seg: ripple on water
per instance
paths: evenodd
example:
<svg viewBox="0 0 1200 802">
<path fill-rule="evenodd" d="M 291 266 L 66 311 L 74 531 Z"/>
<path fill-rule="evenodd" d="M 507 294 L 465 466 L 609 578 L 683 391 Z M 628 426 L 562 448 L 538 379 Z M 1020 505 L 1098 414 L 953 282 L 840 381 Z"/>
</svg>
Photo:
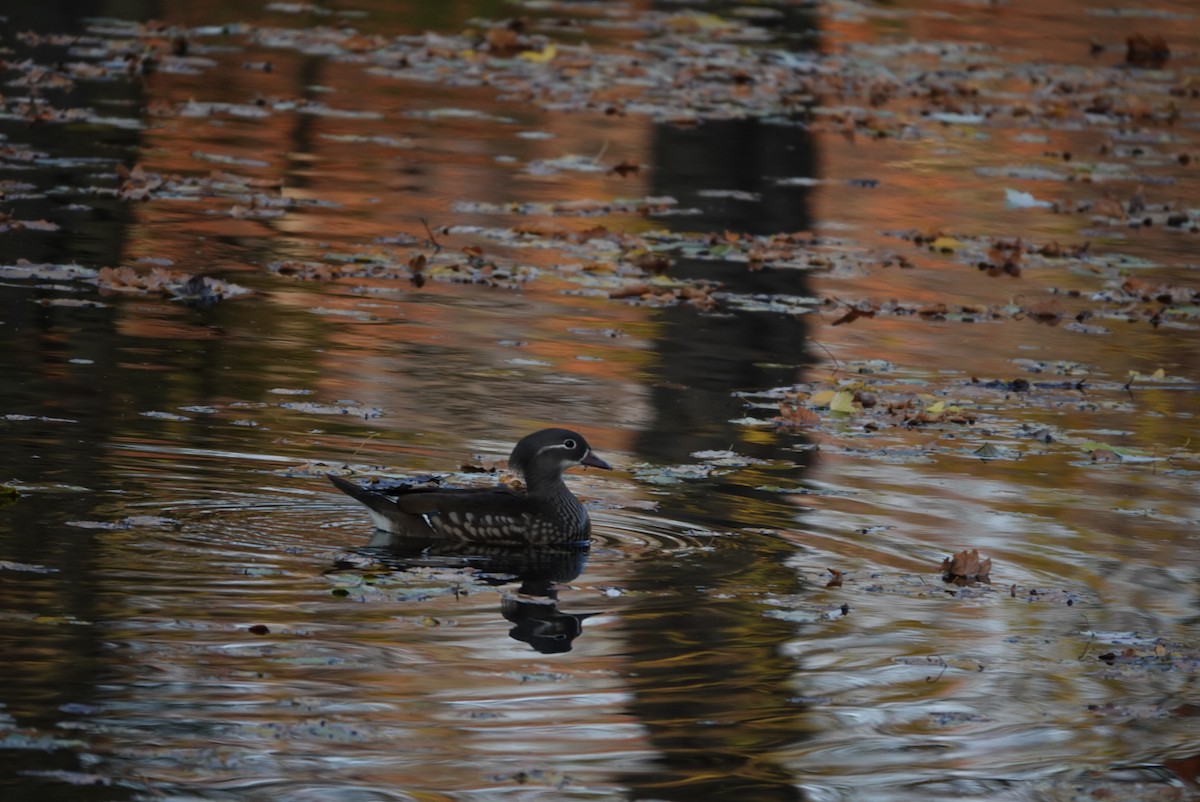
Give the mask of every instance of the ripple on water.
<svg viewBox="0 0 1200 802">
<path fill-rule="evenodd" d="M 336 560 L 370 541 L 370 527 L 357 508 L 334 495 L 262 483 L 251 490 L 223 488 L 196 496 L 181 477 L 168 505 L 134 502 L 180 522 L 178 527 L 100 531 L 103 608 L 95 625 L 110 659 L 92 713 L 73 725 L 117 764 L 127 762 L 158 788 L 192 788 L 212 799 L 409 799 L 408 789 L 428 786 L 430 766 L 440 767 L 437 787 L 485 797 L 517 787 L 554 794 L 566 784 L 582 789 L 652 763 L 642 727 L 628 711 L 629 692 L 608 656 L 617 650 L 612 610 L 622 599 L 607 592 L 623 560 L 706 549 L 712 534 L 683 523 L 614 511 L 596 512 L 597 540 L 582 578 L 562 584 L 553 607 L 588 620 L 569 664 L 558 663 L 511 634 L 515 622 L 506 619 L 506 599 L 551 607 L 471 563 L 429 561 L 403 568 L 372 560 L 340 567 Z M 354 788 L 333 788 L 319 778 L 331 772 L 354 772 Z M 570 780 L 553 766 L 572 765 Z M 420 799 L 440 799 L 440 792 L 421 793 Z"/>
<path fill-rule="evenodd" d="M 708 529 L 698 524 L 672 519 L 652 513 L 633 510 L 601 510 L 591 512 L 593 524 L 593 549 L 612 549 L 628 554 L 658 554 L 711 548 L 713 540 L 725 534 Z"/>
<path fill-rule="evenodd" d="M 119 498 L 104 509 L 112 517 L 154 513 L 180 525 L 95 530 L 102 603 L 93 625 L 109 659 L 91 711 L 72 727 L 113 763 L 125 762 L 159 788 L 233 799 L 384 799 L 480 797 L 612 798 L 703 756 L 771 786 L 781 772 L 804 779 L 814 798 L 919 799 L 923 788 L 992 788 L 988 766 L 1002 764 L 1005 780 L 1039 779 L 1081 754 L 1115 758 L 1133 753 L 1119 727 L 1099 726 L 1089 707 L 1111 701 L 1114 678 L 1079 658 L 1090 637 L 1081 612 L 1098 604 L 1103 571 L 1083 560 L 1069 579 L 1055 575 L 1053 565 L 1070 564 L 1079 542 L 1068 527 L 1031 512 L 1002 517 L 987 513 L 985 479 L 936 486 L 927 505 L 914 506 L 905 494 L 925 474 L 859 469 L 802 498 L 806 511 L 772 510 L 778 528 L 718 530 L 662 513 L 619 507 L 620 493 L 589 474 L 581 496 L 607 499 L 593 514 L 594 543 L 583 564 L 559 578 L 554 598 L 521 591 L 511 567 L 436 553 L 387 561 L 364 549 L 372 537 L 365 515 L 314 477 L 282 478 L 247 459 L 233 481 L 209 482 L 209 467 L 189 459 L 241 459 L 232 452 L 180 453 L 156 465 L 158 488 L 168 502 Z M 953 532 L 946 521 L 969 521 L 1002 563 L 1006 582 L 1070 590 L 1075 607 L 1054 596 L 1013 598 L 1004 587 L 947 591 L 934 572 Z M 1182 694 L 1179 674 L 1137 678 L 1137 700 Z M 848 570 L 842 588 L 825 588 L 827 565 Z M 1005 539 L 1018 532 L 1042 537 L 1009 550 Z M 868 762 L 871 775 L 846 783 Z M 890 525 L 864 530 L 860 518 Z"/>
</svg>

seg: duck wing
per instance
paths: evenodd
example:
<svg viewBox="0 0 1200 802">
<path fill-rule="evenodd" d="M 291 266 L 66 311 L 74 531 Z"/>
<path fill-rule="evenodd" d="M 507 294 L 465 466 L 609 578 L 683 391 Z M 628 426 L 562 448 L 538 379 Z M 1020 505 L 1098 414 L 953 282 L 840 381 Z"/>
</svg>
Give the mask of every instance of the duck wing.
<svg viewBox="0 0 1200 802">
<path fill-rule="evenodd" d="M 394 487 L 383 490 L 368 489 L 329 473 L 328 478 L 337 488 L 367 507 L 376 526 L 384 531 L 409 536 L 452 536 L 470 539 L 478 532 L 478 540 L 507 539 L 520 535 L 531 507 L 527 497 L 506 488 L 472 489 L 458 489 Z"/>
<path fill-rule="evenodd" d="M 397 493 L 393 490 L 388 493 L 397 508 L 407 513 L 418 515 L 457 514 L 478 516 L 485 515 L 512 517 L 521 517 L 528 509 L 528 497 L 505 488 L 468 489 L 406 488 Z"/>
</svg>

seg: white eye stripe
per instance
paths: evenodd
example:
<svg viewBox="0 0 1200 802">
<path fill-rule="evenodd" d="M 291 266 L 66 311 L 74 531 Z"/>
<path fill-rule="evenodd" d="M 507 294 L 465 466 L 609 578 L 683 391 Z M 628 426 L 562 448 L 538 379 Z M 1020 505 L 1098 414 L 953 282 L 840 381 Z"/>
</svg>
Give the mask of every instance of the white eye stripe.
<svg viewBox="0 0 1200 802">
<path fill-rule="evenodd" d="M 566 451 L 573 450 L 574 446 L 568 446 L 564 443 L 560 444 L 555 443 L 541 448 L 534 455 L 534 459 L 545 452 L 551 450 L 561 450 Z M 568 441 L 573 443 L 575 441 Z"/>
</svg>

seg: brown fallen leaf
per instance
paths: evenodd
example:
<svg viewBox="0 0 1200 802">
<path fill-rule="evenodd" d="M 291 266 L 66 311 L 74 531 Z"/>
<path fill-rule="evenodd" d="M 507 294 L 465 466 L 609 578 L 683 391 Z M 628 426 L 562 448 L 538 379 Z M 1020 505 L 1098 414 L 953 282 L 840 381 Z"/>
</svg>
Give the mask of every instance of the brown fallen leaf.
<svg viewBox="0 0 1200 802">
<path fill-rule="evenodd" d="M 1138 33 L 1126 38 L 1126 52 L 1125 63 L 1130 66 L 1160 68 L 1166 63 L 1170 56 L 1170 50 L 1162 35 L 1156 35 L 1148 36 Z"/>
<path fill-rule="evenodd" d="M 1018 278 L 1021 274 L 1020 262 L 1023 254 L 1023 245 L 1020 239 L 1013 242 L 998 240 L 989 248 L 987 260 L 979 265 L 980 269 L 985 270 L 989 275 L 994 276 L 1005 274 Z"/>
<path fill-rule="evenodd" d="M 703 311 L 713 311 L 718 308 L 718 303 L 716 299 L 712 297 L 712 287 L 688 287 L 684 286 L 676 291 L 676 297 Z"/>
<path fill-rule="evenodd" d="M 944 559 L 942 564 L 943 580 L 961 586 L 975 585 L 980 582 L 990 584 L 990 572 L 992 565 L 991 558 L 980 559 L 977 549 L 971 549 L 962 551 Z"/>
<path fill-rule="evenodd" d="M 1126 210 L 1125 205 L 1111 194 L 1111 191 L 1107 191 L 1104 196 L 1095 200 L 1092 206 L 1092 210 L 1099 216 L 1111 218 L 1120 220 L 1125 218 L 1126 214 Z"/>
<path fill-rule="evenodd" d="M 620 299 L 637 298 L 654 293 L 650 285 L 643 283 L 637 283 L 610 290 L 608 297 L 611 299 Z"/>
<path fill-rule="evenodd" d="M 602 225 L 596 225 L 574 233 L 572 236 L 574 240 L 580 243 L 585 243 L 593 239 L 604 238 L 610 234 L 609 229 Z"/>
<path fill-rule="evenodd" d="M 427 259 L 424 254 L 419 253 L 409 259 L 408 266 L 411 272 L 410 282 L 417 288 L 423 287 L 426 281 L 426 277 L 424 271 L 427 265 Z"/>
<path fill-rule="evenodd" d="M 483 38 L 490 53 L 503 57 L 510 56 L 524 49 L 526 45 L 518 31 L 508 26 L 497 26 L 489 29 Z"/>
<path fill-rule="evenodd" d="M 665 274 L 672 265 L 672 260 L 666 255 L 650 252 L 646 252 L 639 255 L 635 261 L 635 263 L 638 267 L 647 272 L 658 275 Z"/>
<path fill-rule="evenodd" d="M 1064 311 L 1062 305 L 1058 302 L 1051 299 L 1029 305 L 1025 310 L 1029 317 L 1038 322 L 1052 326 L 1057 325 L 1064 318 Z"/>
<path fill-rule="evenodd" d="M 763 269 L 766 260 L 765 253 L 761 248 L 753 247 L 747 253 L 748 267 L 751 272 L 756 272 Z"/>
<path fill-rule="evenodd" d="M 628 160 L 624 160 L 610 169 L 608 173 L 618 175 L 623 178 L 629 175 L 639 173 L 641 168 L 640 164 Z"/>
<path fill-rule="evenodd" d="M 875 307 L 868 304 L 860 304 L 849 308 L 842 316 L 832 322 L 833 326 L 851 323 L 861 317 L 874 318 L 877 311 Z"/>
<path fill-rule="evenodd" d="M 774 420 L 783 426 L 802 428 L 819 426 L 822 420 L 820 415 L 807 408 L 800 406 L 795 406 L 785 401 L 779 401 L 779 407 L 780 415 Z"/>
<path fill-rule="evenodd" d="M 571 233 L 568 227 L 554 221 L 537 220 L 519 222 L 511 228 L 515 234 L 552 239 L 566 239 Z"/>
<path fill-rule="evenodd" d="M 842 587 L 844 573 L 833 568 L 827 568 L 832 577 L 826 585 L 827 588 Z"/>
</svg>

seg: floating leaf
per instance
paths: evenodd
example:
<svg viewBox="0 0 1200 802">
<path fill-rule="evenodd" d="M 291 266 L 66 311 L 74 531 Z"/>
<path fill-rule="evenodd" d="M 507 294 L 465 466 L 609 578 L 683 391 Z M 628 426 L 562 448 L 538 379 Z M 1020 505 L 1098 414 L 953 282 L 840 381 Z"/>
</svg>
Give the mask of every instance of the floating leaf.
<svg viewBox="0 0 1200 802">
<path fill-rule="evenodd" d="M 976 548 L 962 551 L 944 559 L 942 564 L 943 580 L 961 586 L 974 585 L 980 582 L 990 584 L 990 571 L 992 567 L 991 558 L 981 559 Z"/>
<path fill-rule="evenodd" d="M 537 51 L 529 50 L 523 51 L 518 54 L 518 58 L 534 63 L 545 63 L 550 61 L 556 57 L 557 53 L 557 49 L 552 43 Z"/>
<path fill-rule="evenodd" d="M 842 413 L 852 414 L 858 410 L 854 403 L 854 393 L 846 390 L 842 390 L 835 393 L 829 404 L 831 411 Z"/>
<path fill-rule="evenodd" d="M 822 390 L 812 394 L 808 400 L 811 405 L 818 408 L 828 408 L 832 403 L 838 391 L 832 390 Z"/>
<path fill-rule="evenodd" d="M 943 236 L 939 236 L 929 243 L 930 249 L 945 252 L 953 252 L 963 248 L 963 243 L 959 240 L 952 237 Z"/>
</svg>

